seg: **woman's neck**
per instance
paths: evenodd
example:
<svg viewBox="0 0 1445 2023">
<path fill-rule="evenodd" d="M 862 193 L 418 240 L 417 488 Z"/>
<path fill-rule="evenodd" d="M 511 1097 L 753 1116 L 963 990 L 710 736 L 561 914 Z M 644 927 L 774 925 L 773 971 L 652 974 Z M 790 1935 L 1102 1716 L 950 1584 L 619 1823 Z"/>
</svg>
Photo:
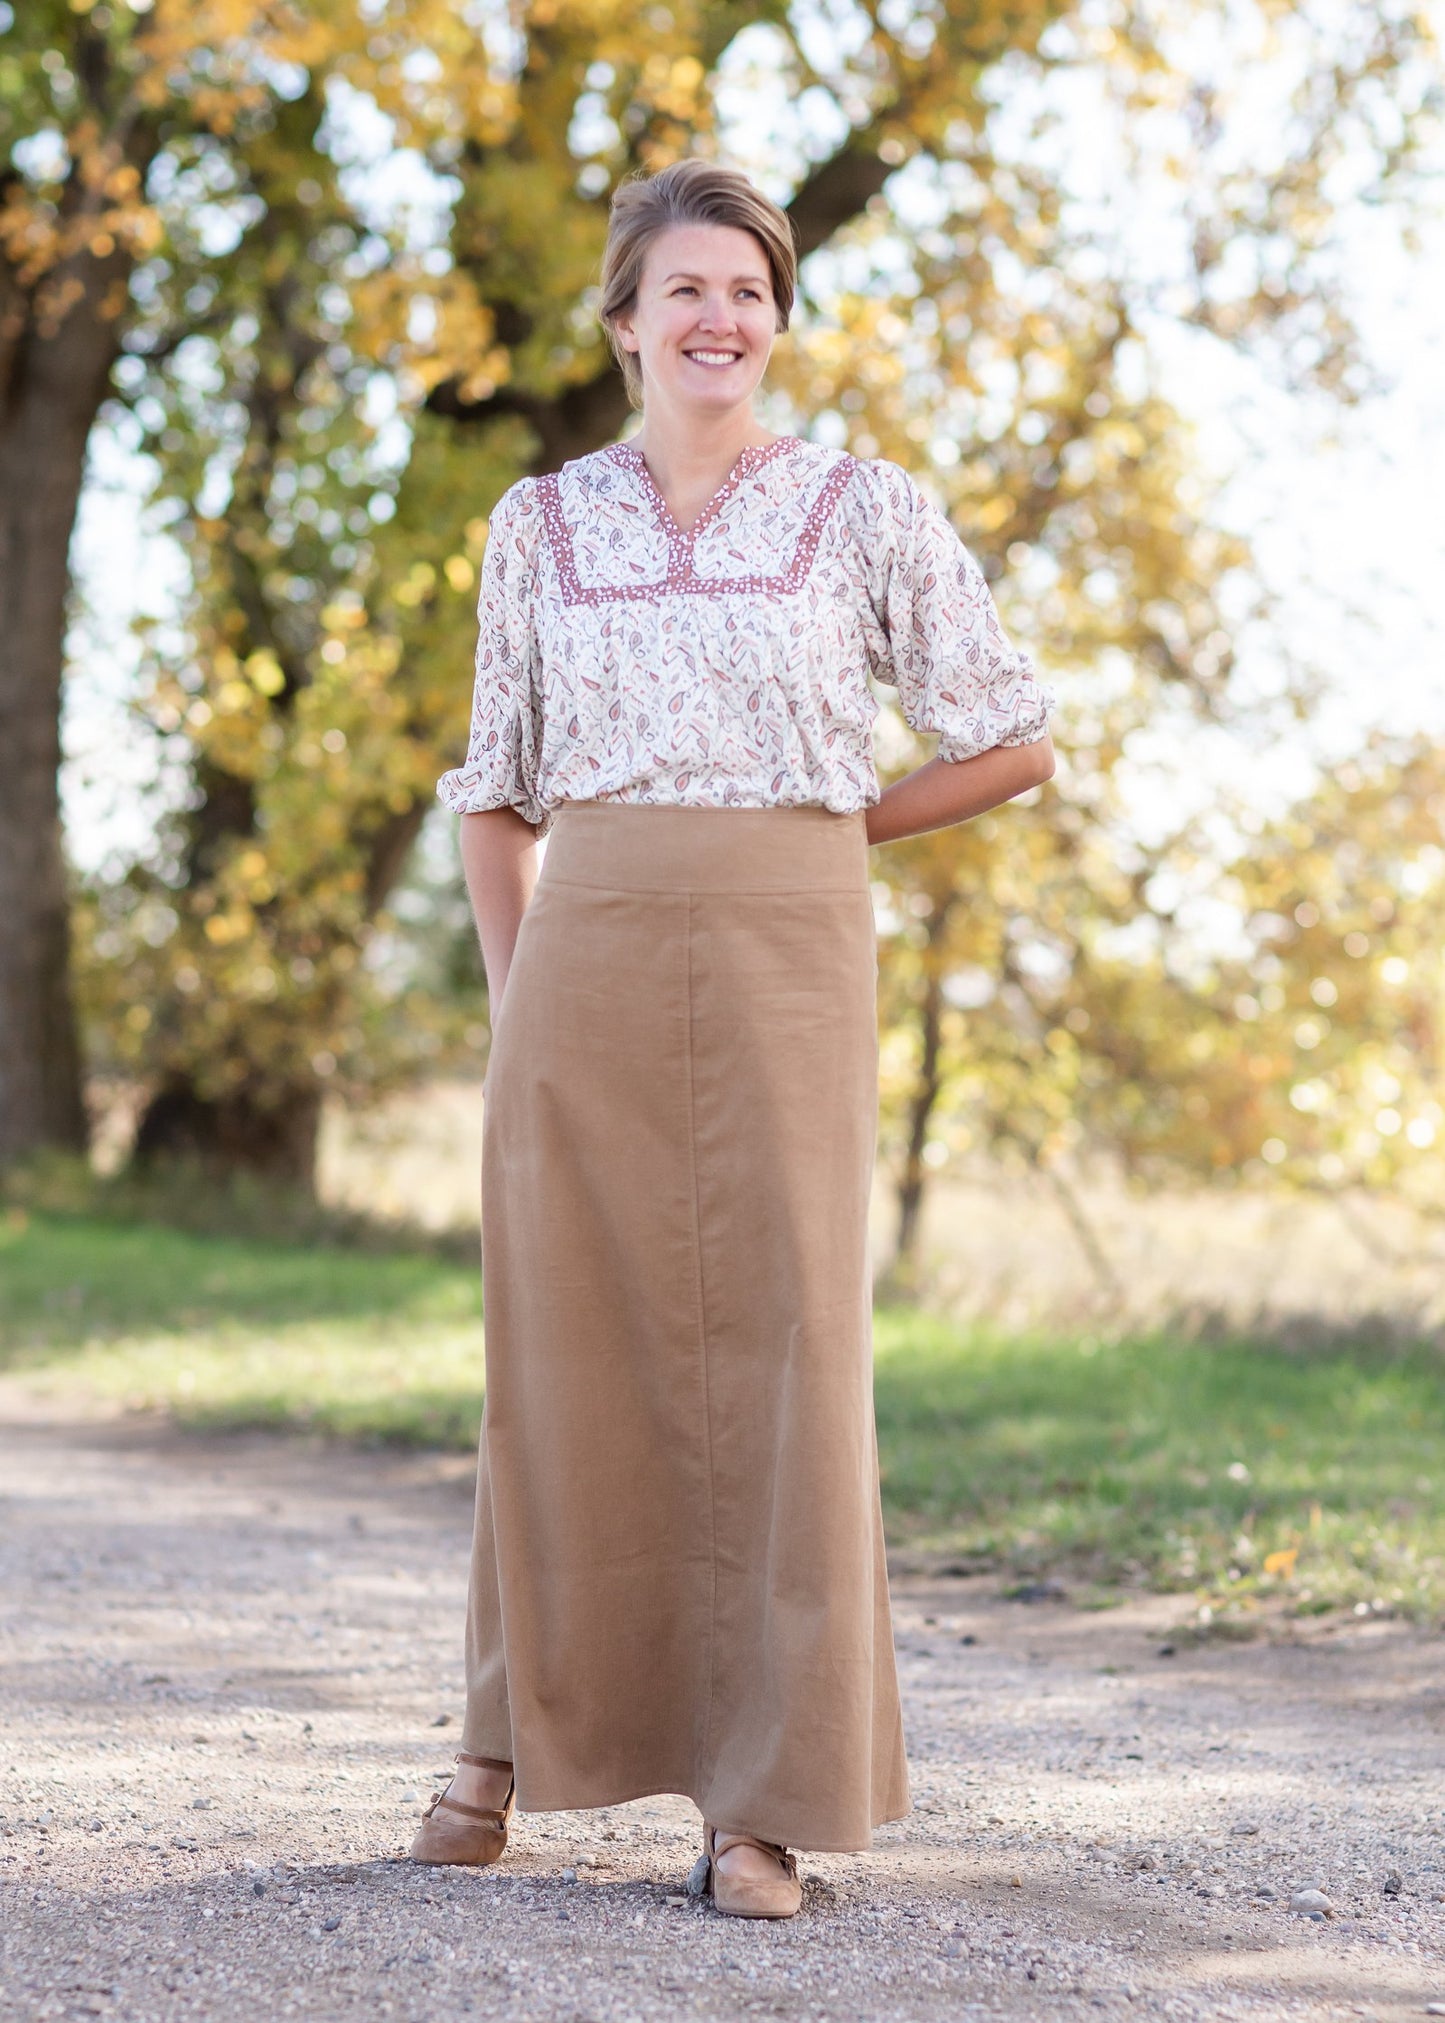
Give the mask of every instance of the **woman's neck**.
<svg viewBox="0 0 1445 2023">
<path fill-rule="evenodd" d="M 644 456 L 653 479 L 679 526 L 686 528 L 700 514 L 726 480 L 744 449 L 772 442 L 776 438 L 758 422 L 750 407 L 709 415 L 671 415 L 659 404 L 649 404 L 633 444 Z"/>
</svg>

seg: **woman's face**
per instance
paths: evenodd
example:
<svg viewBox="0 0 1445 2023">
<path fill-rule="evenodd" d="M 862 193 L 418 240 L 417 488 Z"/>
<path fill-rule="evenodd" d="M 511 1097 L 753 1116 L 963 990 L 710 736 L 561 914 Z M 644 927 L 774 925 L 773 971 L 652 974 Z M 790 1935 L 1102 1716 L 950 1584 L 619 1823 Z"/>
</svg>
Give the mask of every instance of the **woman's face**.
<svg viewBox="0 0 1445 2023">
<path fill-rule="evenodd" d="M 776 332 L 776 307 L 764 251 L 752 234 L 730 226 L 691 225 L 671 227 L 651 242 L 633 306 L 616 319 L 620 342 L 640 359 L 646 400 L 685 410 L 714 412 L 749 403 L 764 373 Z"/>
</svg>

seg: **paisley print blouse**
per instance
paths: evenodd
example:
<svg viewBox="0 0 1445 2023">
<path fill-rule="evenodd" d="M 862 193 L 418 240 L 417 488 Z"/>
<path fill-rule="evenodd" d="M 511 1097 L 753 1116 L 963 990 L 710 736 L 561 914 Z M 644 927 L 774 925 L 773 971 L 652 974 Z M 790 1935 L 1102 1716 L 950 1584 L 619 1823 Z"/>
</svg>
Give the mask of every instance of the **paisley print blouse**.
<svg viewBox="0 0 1445 2023">
<path fill-rule="evenodd" d="M 787 437 L 746 451 L 691 529 L 676 526 L 639 450 L 623 443 L 567 463 L 558 474 L 519 481 L 492 513 L 481 581 L 474 704 L 467 760 L 437 785 L 443 804 L 460 813 L 512 805 L 544 834 L 557 804 L 571 799 L 738 807 L 813 804 L 852 813 L 879 799 L 871 732 L 879 706 L 868 678 L 895 686 L 909 725 L 938 737 L 938 755 L 949 761 L 1042 738 L 1053 698 L 1004 633 L 982 573 L 943 515 L 901 468 Z"/>
</svg>

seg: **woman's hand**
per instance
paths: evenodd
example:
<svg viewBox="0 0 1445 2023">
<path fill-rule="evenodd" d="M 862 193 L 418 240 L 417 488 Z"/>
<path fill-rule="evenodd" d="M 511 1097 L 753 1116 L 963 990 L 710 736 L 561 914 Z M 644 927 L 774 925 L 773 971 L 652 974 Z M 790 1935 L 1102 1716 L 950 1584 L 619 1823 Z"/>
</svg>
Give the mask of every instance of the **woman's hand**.
<svg viewBox="0 0 1445 2023">
<path fill-rule="evenodd" d="M 997 747 L 961 762 L 934 759 L 886 788 L 878 802 L 866 810 L 868 843 L 881 844 L 965 821 L 1004 803 L 1053 777 L 1055 761 L 1051 739 L 1047 736 L 1024 746 Z"/>
</svg>

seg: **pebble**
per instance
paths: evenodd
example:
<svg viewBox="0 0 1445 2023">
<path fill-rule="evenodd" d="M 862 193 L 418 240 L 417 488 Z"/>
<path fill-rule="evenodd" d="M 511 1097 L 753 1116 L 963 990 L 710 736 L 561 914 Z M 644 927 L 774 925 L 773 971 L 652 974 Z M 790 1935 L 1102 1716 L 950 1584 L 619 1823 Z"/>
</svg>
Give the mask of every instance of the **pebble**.
<svg viewBox="0 0 1445 2023">
<path fill-rule="evenodd" d="M 1387 1895 L 1399 1895 L 1403 1889 L 1403 1878 L 1398 1871 L 1392 1870 L 1385 1876 L 1382 1886 L 1383 1893 Z"/>
<path fill-rule="evenodd" d="M 339 1916 L 333 1916 L 323 1922 L 322 1929 L 325 1932 L 333 1932 L 340 1928 L 341 1920 Z"/>
<path fill-rule="evenodd" d="M 1432 2002 L 1426 2005 L 1424 2013 L 1428 2015 L 1439 2016 L 1445 2016 L 1445 2002 Z"/>
<path fill-rule="evenodd" d="M 1055 1578 L 1023 1582 L 1013 1589 L 1004 1591 L 1005 1598 L 1032 1605 L 1041 1601 L 1062 1601 L 1067 1599 L 1068 1591 L 1064 1584 Z"/>
<path fill-rule="evenodd" d="M 563 1869 L 561 1873 L 561 1880 L 565 1883 L 576 1883 L 578 1879 L 577 1870 L 570 1866 Z"/>
<path fill-rule="evenodd" d="M 1334 1915 L 1334 1904 L 1322 1890 L 1310 1888 L 1295 1891 L 1290 1897 L 1290 1911 L 1328 1918 Z"/>
</svg>

